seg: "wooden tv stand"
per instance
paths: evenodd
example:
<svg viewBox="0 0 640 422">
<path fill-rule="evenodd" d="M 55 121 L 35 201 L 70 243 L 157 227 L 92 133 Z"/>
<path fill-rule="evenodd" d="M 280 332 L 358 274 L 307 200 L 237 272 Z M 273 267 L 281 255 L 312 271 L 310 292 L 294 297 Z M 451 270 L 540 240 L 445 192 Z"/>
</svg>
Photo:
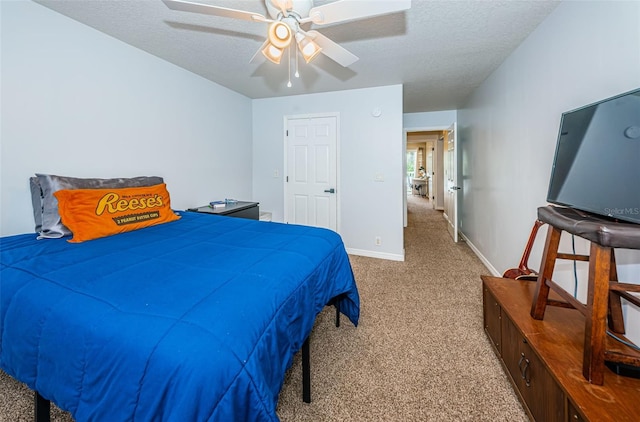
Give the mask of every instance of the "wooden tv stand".
<svg viewBox="0 0 640 422">
<path fill-rule="evenodd" d="M 575 309 L 556 307 L 547 307 L 544 320 L 533 319 L 529 314 L 536 284 L 532 282 L 486 276 L 482 276 L 483 286 L 483 309 L 485 330 L 514 388 L 531 419 L 538 422 L 571 421 L 640 421 L 640 380 L 618 375 L 606 369 L 604 386 L 590 384 L 582 375 L 582 367 L 585 317 Z M 555 297 L 552 291 L 550 297 Z"/>
</svg>

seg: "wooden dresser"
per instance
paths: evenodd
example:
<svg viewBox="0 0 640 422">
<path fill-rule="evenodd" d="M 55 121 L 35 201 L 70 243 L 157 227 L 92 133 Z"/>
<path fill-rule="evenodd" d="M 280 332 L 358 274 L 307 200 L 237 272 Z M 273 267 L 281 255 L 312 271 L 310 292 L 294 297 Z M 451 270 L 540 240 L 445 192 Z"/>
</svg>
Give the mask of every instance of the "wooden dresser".
<svg viewBox="0 0 640 422">
<path fill-rule="evenodd" d="M 593 421 L 640 422 L 640 379 L 619 376 L 607 369 L 603 386 L 590 384 L 582 374 L 582 365 L 585 319 L 581 313 L 574 309 L 555 307 L 547 307 L 544 320 L 536 320 L 529 316 L 535 288 L 535 282 L 482 276 L 483 285 L 484 323 L 485 330 L 507 374 L 531 419 L 540 422 L 569 421 Z"/>
</svg>

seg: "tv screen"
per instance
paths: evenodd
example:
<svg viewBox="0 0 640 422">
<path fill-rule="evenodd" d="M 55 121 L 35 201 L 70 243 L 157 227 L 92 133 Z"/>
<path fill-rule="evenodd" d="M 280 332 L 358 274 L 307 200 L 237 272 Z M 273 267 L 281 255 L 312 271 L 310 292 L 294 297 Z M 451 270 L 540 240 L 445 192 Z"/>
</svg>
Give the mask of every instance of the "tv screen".
<svg viewBox="0 0 640 422">
<path fill-rule="evenodd" d="M 616 219 L 640 224 L 640 88 L 575 110 L 563 113 L 561 120 L 555 155 L 547 197 L 548 202 L 573 208 Z"/>
</svg>

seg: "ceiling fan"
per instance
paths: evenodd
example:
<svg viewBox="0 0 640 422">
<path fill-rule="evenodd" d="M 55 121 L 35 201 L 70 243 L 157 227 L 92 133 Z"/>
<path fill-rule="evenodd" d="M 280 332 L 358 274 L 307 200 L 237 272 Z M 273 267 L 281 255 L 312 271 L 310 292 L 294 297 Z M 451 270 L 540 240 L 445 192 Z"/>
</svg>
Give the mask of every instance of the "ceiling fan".
<svg viewBox="0 0 640 422">
<path fill-rule="evenodd" d="M 270 19 L 259 13 L 179 0 L 162 0 L 170 9 L 251 21 L 268 23 L 267 39 L 253 57 L 252 62 L 259 52 L 274 63 L 279 64 L 286 48 L 295 42 L 304 60 L 308 63 L 321 53 L 346 68 L 357 61 L 358 57 L 315 30 L 304 30 L 300 27 L 306 24 L 323 25 L 334 24 L 407 10 L 411 7 L 411 0 L 341 0 L 314 7 L 313 0 L 264 0 Z"/>
</svg>

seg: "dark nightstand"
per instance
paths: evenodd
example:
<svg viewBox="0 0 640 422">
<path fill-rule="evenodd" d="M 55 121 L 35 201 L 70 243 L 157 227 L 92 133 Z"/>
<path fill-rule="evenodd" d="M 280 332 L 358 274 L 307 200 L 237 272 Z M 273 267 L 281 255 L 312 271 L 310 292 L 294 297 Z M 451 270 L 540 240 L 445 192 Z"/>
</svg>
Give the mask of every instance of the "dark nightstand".
<svg viewBox="0 0 640 422">
<path fill-rule="evenodd" d="M 213 208 L 208 205 L 195 208 L 189 208 L 188 211 L 220 215 L 250 219 L 259 220 L 259 202 L 249 202 L 239 201 L 234 204 L 228 204 L 224 207 L 220 208 Z"/>
</svg>

